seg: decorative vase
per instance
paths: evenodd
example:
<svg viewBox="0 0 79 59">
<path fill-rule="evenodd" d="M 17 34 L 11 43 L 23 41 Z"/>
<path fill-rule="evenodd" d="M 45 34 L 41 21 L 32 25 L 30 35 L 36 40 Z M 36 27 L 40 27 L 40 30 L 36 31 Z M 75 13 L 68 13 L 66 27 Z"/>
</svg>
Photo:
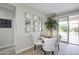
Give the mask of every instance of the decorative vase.
<svg viewBox="0 0 79 59">
<path fill-rule="evenodd" d="M 52 36 L 52 32 L 50 31 L 48 31 L 48 37 L 51 38 Z"/>
</svg>

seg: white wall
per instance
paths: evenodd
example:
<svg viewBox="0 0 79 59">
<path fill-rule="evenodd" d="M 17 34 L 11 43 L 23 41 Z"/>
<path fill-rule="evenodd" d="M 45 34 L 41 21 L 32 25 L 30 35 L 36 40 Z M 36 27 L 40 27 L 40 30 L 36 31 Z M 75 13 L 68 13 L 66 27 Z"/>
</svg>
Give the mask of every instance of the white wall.
<svg viewBox="0 0 79 59">
<path fill-rule="evenodd" d="M 39 16 L 44 19 L 43 16 L 45 16 L 41 14 L 36 11 L 35 10 L 28 7 L 22 6 L 16 6 L 16 17 L 15 22 L 14 35 L 14 42 L 16 49 L 16 51 L 17 53 L 23 51 L 21 50 L 27 49 L 33 47 L 34 43 L 33 45 L 33 40 L 31 36 L 31 33 L 25 33 L 25 12 L 30 13 L 30 14 Z"/>
<path fill-rule="evenodd" d="M 79 15 L 79 10 L 77 10 L 69 12 L 59 15 L 58 18 L 62 17 L 69 16 Z"/>
<path fill-rule="evenodd" d="M 13 26 L 12 26 L 12 28 L 0 28 L 0 48 L 4 48 L 4 47 L 10 46 L 10 45 L 13 45 Z M 11 19 L 13 23 L 13 20 L 14 20 L 14 14 L 15 12 L 13 10 L 9 10 L 10 9 L 4 8 L 0 6 L 0 18 L 2 18 L 2 19 Z M 13 24 L 12 25 L 13 25 Z"/>
</svg>

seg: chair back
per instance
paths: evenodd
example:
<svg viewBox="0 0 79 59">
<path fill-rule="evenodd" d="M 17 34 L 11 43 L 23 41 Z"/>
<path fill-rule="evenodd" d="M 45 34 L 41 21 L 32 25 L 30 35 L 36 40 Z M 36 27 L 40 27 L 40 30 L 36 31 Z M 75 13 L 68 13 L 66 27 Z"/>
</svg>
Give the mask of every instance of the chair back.
<svg viewBox="0 0 79 59">
<path fill-rule="evenodd" d="M 61 39 L 61 35 L 59 34 L 57 39 L 58 43 L 59 43 Z"/>
<path fill-rule="evenodd" d="M 55 50 L 55 48 L 56 38 L 43 38 L 44 43 L 43 44 L 43 48 L 45 51 L 49 51 L 50 52 Z"/>
<path fill-rule="evenodd" d="M 38 38 L 40 38 L 40 33 L 33 33 L 32 36 L 34 43 L 35 44 L 39 43 L 38 42 Z"/>
<path fill-rule="evenodd" d="M 56 46 L 58 46 L 60 42 L 61 38 L 61 37 L 60 33 L 57 37 L 56 44 Z"/>
</svg>

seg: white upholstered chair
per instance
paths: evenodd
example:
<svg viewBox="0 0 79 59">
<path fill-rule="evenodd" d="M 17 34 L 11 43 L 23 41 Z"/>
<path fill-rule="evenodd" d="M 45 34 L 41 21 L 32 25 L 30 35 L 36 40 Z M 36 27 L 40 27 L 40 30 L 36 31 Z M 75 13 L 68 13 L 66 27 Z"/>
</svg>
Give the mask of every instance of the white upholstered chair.
<svg viewBox="0 0 79 59">
<path fill-rule="evenodd" d="M 43 42 L 43 46 L 44 54 L 46 54 L 46 52 L 52 52 L 52 54 L 54 54 L 55 48 L 56 38 L 43 38 L 44 44 Z"/>
<path fill-rule="evenodd" d="M 58 51 L 60 49 L 59 46 L 60 41 L 61 39 L 61 35 L 60 34 L 57 36 L 56 45 L 54 46 L 58 47 Z"/>
<path fill-rule="evenodd" d="M 36 46 L 42 46 L 42 40 L 40 40 L 40 33 L 33 33 L 32 36 L 34 44 L 34 51 L 36 48 Z"/>
</svg>

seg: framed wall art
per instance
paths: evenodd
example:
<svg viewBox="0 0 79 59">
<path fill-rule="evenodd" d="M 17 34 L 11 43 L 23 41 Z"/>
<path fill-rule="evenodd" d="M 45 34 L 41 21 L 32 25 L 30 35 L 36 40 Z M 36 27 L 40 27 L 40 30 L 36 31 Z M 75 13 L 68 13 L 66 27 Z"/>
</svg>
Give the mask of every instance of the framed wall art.
<svg viewBox="0 0 79 59">
<path fill-rule="evenodd" d="M 0 19 L 0 28 L 12 28 L 12 20 L 8 19 Z"/>
<path fill-rule="evenodd" d="M 25 32 L 27 33 L 31 32 L 31 27 L 25 27 Z"/>
<path fill-rule="evenodd" d="M 26 19 L 25 22 L 25 26 L 31 26 L 31 20 L 30 19 Z"/>
</svg>

